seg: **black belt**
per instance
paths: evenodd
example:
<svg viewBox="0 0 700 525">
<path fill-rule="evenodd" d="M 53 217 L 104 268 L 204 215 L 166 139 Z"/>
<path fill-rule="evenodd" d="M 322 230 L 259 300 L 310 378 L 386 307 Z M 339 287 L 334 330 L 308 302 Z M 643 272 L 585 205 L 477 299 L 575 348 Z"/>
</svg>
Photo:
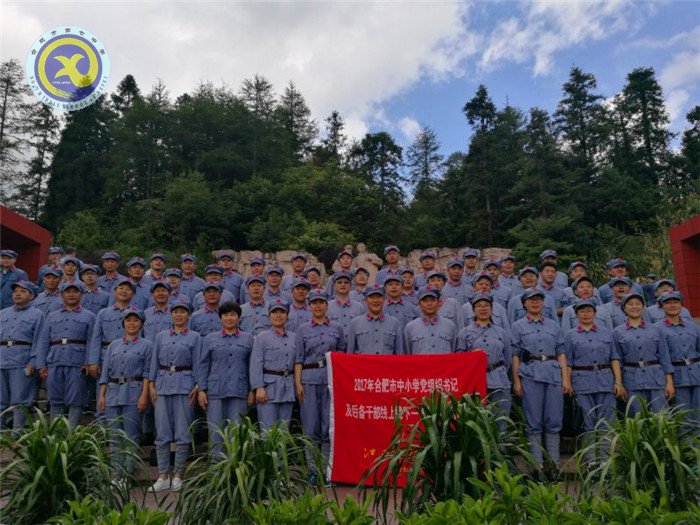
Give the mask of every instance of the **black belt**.
<svg viewBox="0 0 700 525">
<path fill-rule="evenodd" d="M 622 364 L 626 367 L 638 368 L 642 368 L 655 365 L 659 365 L 661 361 L 657 360 L 649 360 L 645 361 L 643 360 L 639 360 L 641 361 L 629 362 L 625 362 Z"/>
<path fill-rule="evenodd" d="M 688 358 L 681 360 L 677 360 L 671 361 L 672 365 L 675 366 L 690 366 L 690 365 L 695 363 L 700 362 L 700 357 L 697 357 L 693 358 Z"/>
<path fill-rule="evenodd" d="M 327 365 L 325 359 L 316 362 L 306 363 L 302 364 L 302 369 L 312 369 L 325 368 Z"/>
<path fill-rule="evenodd" d="M 557 360 L 557 357 L 555 356 L 540 355 L 538 356 L 528 355 L 525 359 L 526 362 L 535 361 L 539 361 L 543 362 L 551 360 Z"/>
<path fill-rule="evenodd" d="M 10 340 L 2 340 L 4 341 L 0 341 L 0 346 L 6 346 L 10 347 L 15 346 L 31 346 L 31 342 L 22 341 Z"/>
<path fill-rule="evenodd" d="M 141 377 L 125 377 L 121 376 L 123 377 L 114 377 L 110 378 L 110 382 L 112 383 L 123 384 L 129 382 L 137 381 L 141 381 L 145 378 Z"/>
<path fill-rule="evenodd" d="M 286 377 L 293 374 L 293 370 L 275 370 L 267 369 L 263 368 L 263 373 L 267 374 L 276 375 L 284 377 Z"/>
<path fill-rule="evenodd" d="M 169 366 L 162 366 L 162 365 L 158 368 L 165 371 L 176 372 L 192 370 L 192 366 L 177 366 L 173 365 Z"/>
<path fill-rule="evenodd" d="M 490 372 L 504 365 L 504 361 L 502 360 L 498 362 L 487 366 L 486 371 L 489 372 Z"/>
<path fill-rule="evenodd" d="M 583 366 L 571 366 L 572 370 L 591 371 L 597 371 L 611 368 L 611 366 L 608 362 L 608 364 L 599 364 Z"/>
<path fill-rule="evenodd" d="M 71 339 L 64 338 L 58 340 L 50 341 L 50 345 L 56 345 L 77 344 L 87 344 L 87 340 L 83 340 Z"/>
</svg>

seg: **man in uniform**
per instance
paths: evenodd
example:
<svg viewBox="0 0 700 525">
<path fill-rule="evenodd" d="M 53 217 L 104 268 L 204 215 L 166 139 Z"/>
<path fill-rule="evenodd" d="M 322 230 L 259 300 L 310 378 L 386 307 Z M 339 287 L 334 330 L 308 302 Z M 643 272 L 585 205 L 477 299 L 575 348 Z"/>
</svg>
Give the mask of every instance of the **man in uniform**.
<svg viewBox="0 0 700 525">
<path fill-rule="evenodd" d="M 275 264 L 266 268 L 265 273 L 266 283 L 267 281 L 264 297 L 267 302 L 272 302 L 280 299 L 289 304 L 289 297 L 282 289 L 282 283 L 284 275 L 284 269 L 280 266 Z"/>
<path fill-rule="evenodd" d="M 171 268 L 164 271 L 164 276 L 170 287 L 170 291 L 171 295 L 168 304 L 171 305 L 177 302 L 191 303 L 190 299 L 185 295 L 180 292 L 180 287 L 182 280 L 182 273 L 180 269 L 176 268 Z"/>
<path fill-rule="evenodd" d="M 21 280 L 25 281 L 29 281 L 27 273 L 23 270 L 16 268 L 15 264 L 18 254 L 14 250 L 8 249 L 2 249 L 0 252 L 0 309 L 4 309 L 13 305 L 12 296 L 12 285 L 16 282 Z"/>
<path fill-rule="evenodd" d="M 337 322 L 343 329 L 343 334 L 346 340 L 349 332 L 350 321 L 354 318 L 365 313 L 365 308 L 364 304 L 352 301 L 349 296 L 353 274 L 349 271 L 342 270 L 335 273 L 332 278 L 333 287 L 335 292 L 334 299 L 330 300 L 328 304 L 327 313 L 328 317 L 333 321 Z"/>
<path fill-rule="evenodd" d="M 223 268 L 215 263 L 206 267 L 205 272 L 205 279 L 207 283 L 218 282 L 222 284 L 221 296 L 219 301 L 222 305 L 225 302 L 237 302 L 238 295 L 234 296 L 230 291 L 226 289 L 223 283 Z M 196 294 L 192 303 L 194 312 L 195 311 L 202 309 L 205 303 L 204 289 Z M 204 337 L 205 334 L 199 334 Z"/>
<path fill-rule="evenodd" d="M 49 248 L 48 255 L 48 262 L 42 266 L 39 270 L 36 283 L 39 289 L 38 291 L 40 292 L 44 290 L 43 282 L 43 278 L 46 270 L 50 268 L 60 268 L 60 260 L 63 255 L 65 255 L 65 252 L 62 247 L 57 246 L 53 246 Z"/>
<path fill-rule="evenodd" d="M 264 296 L 266 282 L 264 276 L 252 275 L 246 279 L 247 294 L 250 299 L 241 305 L 242 311 L 239 326 L 241 330 L 256 335 L 263 330 L 269 329 L 271 325 L 268 313 L 268 303 L 265 301 Z"/>
<path fill-rule="evenodd" d="M 439 315 L 440 305 L 440 291 L 430 286 L 428 286 L 419 290 L 419 306 L 422 316 L 408 323 L 404 329 L 404 353 L 409 354 L 444 354 L 456 352 L 457 330 L 455 324 L 451 321 Z"/>
<path fill-rule="evenodd" d="M 462 280 L 469 289 L 473 286 L 473 281 L 478 272 L 479 272 L 478 267 L 479 252 L 477 249 L 468 247 L 463 251 L 464 269 Z"/>
<path fill-rule="evenodd" d="M 370 275 L 368 270 L 363 267 L 356 267 L 353 272 L 353 285 L 350 294 L 350 299 L 356 302 L 364 302 L 365 297 L 364 293 L 368 288 L 368 284 Z"/>
<path fill-rule="evenodd" d="M 353 260 L 353 255 L 351 250 L 344 250 L 339 252 L 336 258 L 340 266 L 340 270 L 334 273 L 328 281 L 326 288 L 326 293 L 329 301 L 334 298 L 335 290 L 334 291 L 335 274 L 341 272 L 352 275 L 352 271 L 351 268 Z"/>
<path fill-rule="evenodd" d="M 512 255 L 509 254 L 500 258 L 501 272 L 499 279 L 499 284 L 504 287 L 509 288 L 511 292 L 510 296 L 522 293 L 522 289 L 515 269 L 516 265 L 516 258 Z"/>
<path fill-rule="evenodd" d="M 492 309 L 491 316 L 493 324 L 502 328 L 507 331 L 510 327 L 507 309 L 500 302 L 493 300 L 493 288 L 495 280 L 489 272 L 482 270 L 473 278 L 473 286 L 475 294 L 484 294 L 492 296 Z M 468 302 L 462 306 L 462 310 L 465 326 L 475 319 L 472 303 Z"/>
<path fill-rule="evenodd" d="M 656 304 L 657 298 L 654 292 L 654 286 L 657 279 L 657 275 L 650 273 L 643 277 L 644 284 L 642 284 L 642 288 L 644 292 L 645 303 L 649 307 Z"/>
<path fill-rule="evenodd" d="M 81 297 L 84 286 L 81 281 L 69 282 L 64 281 L 59 288 L 64 304 L 62 308 L 47 315 L 48 345 L 41 345 L 37 356 L 37 366 L 40 378 L 46 380 L 48 398 L 50 405 L 50 416 L 54 418 L 63 414 L 63 410 L 67 406 L 70 425 L 75 428 L 79 424 L 85 399 L 86 385 L 84 372 L 86 368 L 88 345 L 91 339 L 96 315 L 80 306 Z"/>
<path fill-rule="evenodd" d="M 153 282 L 149 291 L 151 292 L 153 306 L 147 308 L 143 315 L 145 319 L 143 327 L 144 338 L 154 343 L 156 335 L 160 332 L 171 327 L 171 313 L 169 307 L 169 302 L 171 299 L 171 292 L 172 288 L 167 280 Z"/>
<path fill-rule="evenodd" d="M 44 286 L 44 290 L 36 296 L 32 304 L 36 308 L 40 310 L 46 316 L 53 311 L 60 310 L 63 306 L 63 300 L 60 294 L 59 289 L 63 275 L 63 271 L 59 268 L 47 268 L 44 272 L 44 276 L 43 280 Z"/>
<path fill-rule="evenodd" d="M 127 275 L 129 279 L 134 285 L 134 290 L 135 292 L 131 304 L 141 311 L 145 310 L 149 306 L 150 300 L 150 283 L 146 283 L 143 279 L 146 269 L 146 264 L 143 258 L 139 257 L 132 257 L 127 263 Z"/>
<path fill-rule="evenodd" d="M 419 259 L 422 271 L 414 276 L 414 286 L 419 290 L 428 285 L 428 275 L 436 269 L 435 261 L 436 262 L 435 254 L 429 250 L 425 250 L 420 254 Z"/>
<path fill-rule="evenodd" d="M 445 297 L 442 292 L 447 281 L 446 275 L 442 272 L 434 270 L 428 274 L 428 285 L 440 292 L 439 302 L 440 304 L 439 315 L 453 322 L 457 329 L 457 334 L 464 326 L 464 315 L 460 304 L 455 300 L 449 297 Z"/>
<path fill-rule="evenodd" d="M 647 307 L 645 311 L 654 324 L 665 319 L 665 314 L 661 305 L 656 303 L 656 298 L 660 296 L 663 293 L 671 291 L 677 291 L 676 283 L 673 279 L 662 278 L 655 283 L 653 287 L 653 293 L 655 297 L 655 303 Z M 688 322 L 695 323 L 692 316 L 686 307 L 681 306 L 680 313 L 680 318 L 682 322 Z"/>
<path fill-rule="evenodd" d="M 410 303 L 417 308 L 418 300 L 418 293 L 414 285 L 415 283 L 415 273 L 413 269 L 408 267 L 398 269 L 399 277 L 403 281 L 402 292 L 402 296 L 404 300 Z M 386 278 L 384 280 L 386 284 Z"/>
<path fill-rule="evenodd" d="M 311 289 L 311 285 L 308 280 L 303 277 L 299 277 L 292 282 L 290 294 L 292 298 L 289 315 L 286 327 L 291 332 L 296 333 L 299 326 L 311 320 L 312 315 L 307 301 L 307 297 Z"/>
<path fill-rule="evenodd" d="M 166 256 L 162 253 L 154 253 L 149 258 L 149 269 L 143 277 L 141 282 L 150 290 L 151 285 L 155 282 L 164 280 L 163 272 L 165 271 L 167 261 Z"/>
<path fill-rule="evenodd" d="M 557 316 L 561 316 L 566 305 L 564 291 L 568 285 L 568 281 L 566 287 L 558 287 L 556 284 L 556 278 L 558 274 L 563 272 L 558 272 L 556 264 L 550 260 L 548 260 L 541 263 L 539 270 L 540 274 L 539 279 L 540 280 L 539 289 L 544 292 L 546 297 L 550 297 L 555 305 Z"/>
<path fill-rule="evenodd" d="M 98 286 L 107 293 L 111 295 L 117 282 L 121 280 L 123 277 L 118 271 L 118 265 L 121 259 L 118 253 L 110 251 L 103 254 L 101 258 L 104 271 L 103 275 L 98 278 Z"/>
<path fill-rule="evenodd" d="M 419 310 L 417 306 L 417 299 L 415 304 L 403 293 L 402 286 L 401 276 L 388 275 L 385 279 L 384 285 L 386 292 L 386 298 L 384 308 L 385 315 L 393 316 L 399 321 L 403 332 L 403 327 L 419 315 Z"/>
<path fill-rule="evenodd" d="M 76 257 L 72 255 L 67 255 L 61 259 L 61 267 L 63 271 L 63 275 L 62 280 L 65 282 L 74 282 L 79 280 L 79 271 L 82 266 L 82 262 Z"/>
<path fill-rule="evenodd" d="M 19 407 L 30 407 L 36 396 L 36 379 L 34 375 L 38 351 L 40 347 L 48 345 L 48 335 L 44 314 L 30 304 L 37 293 L 37 287 L 29 281 L 20 280 L 12 283 L 12 298 L 14 305 L 0 311 L 0 413 L 11 407 L 16 407 L 13 413 L 13 430 L 18 431 L 26 422 L 25 412 Z"/>
<path fill-rule="evenodd" d="M 385 290 L 383 284 L 375 283 L 365 293 L 365 301 L 367 308 L 367 314 L 358 316 L 351 320 L 347 343 L 347 353 L 377 355 L 403 355 L 403 325 L 395 318 L 384 314 Z"/>
<path fill-rule="evenodd" d="M 249 264 L 250 264 L 251 276 L 260 277 L 267 282 L 264 276 L 264 272 L 266 263 L 265 259 L 261 257 L 255 257 L 250 259 Z M 246 286 L 241 287 L 240 293 L 239 304 L 242 305 L 250 300 L 247 288 L 247 279 L 246 282 Z M 264 309 L 267 310 L 267 305 Z"/>
<path fill-rule="evenodd" d="M 108 306 L 110 299 L 110 295 L 106 292 L 100 289 L 97 285 L 99 274 L 99 266 L 91 264 L 84 264 L 80 271 L 80 276 L 85 288 L 81 301 L 81 306 L 91 311 L 96 315 L 102 309 Z"/>
<path fill-rule="evenodd" d="M 501 264 L 499 261 L 492 259 L 488 259 L 483 266 L 484 270 L 490 274 L 492 278 L 492 284 L 491 291 L 492 299 L 505 308 L 507 308 L 512 291 L 509 287 L 501 285 L 500 277 L 501 275 Z"/>
<path fill-rule="evenodd" d="M 557 267 L 557 258 L 558 256 L 556 250 L 550 249 L 545 249 L 540 255 L 540 263 L 553 263 L 555 268 Z M 557 271 L 553 284 L 554 287 L 563 289 L 568 287 L 568 280 L 567 275 L 560 271 Z"/>
<path fill-rule="evenodd" d="M 221 250 L 218 255 L 218 264 L 223 270 L 223 279 L 222 283 L 225 290 L 231 293 L 234 298 L 234 303 L 239 301 L 241 289 L 244 285 L 244 280 L 240 273 L 235 270 L 233 265 L 235 260 L 235 252 L 232 250 Z"/>
<path fill-rule="evenodd" d="M 308 259 L 304 253 L 300 252 L 296 252 L 292 258 L 292 273 L 288 275 L 284 276 L 281 287 L 282 287 L 283 292 L 290 293 L 294 282 L 299 278 L 304 277 L 304 272 Z"/>
<path fill-rule="evenodd" d="M 189 253 L 185 253 L 180 256 L 182 275 L 182 279 L 180 285 L 180 293 L 181 293 L 188 297 L 190 302 L 192 301 L 197 293 L 202 290 L 206 282 L 195 274 L 197 266 L 198 260 L 196 256 Z"/>
<path fill-rule="evenodd" d="M 448 280 L 446 285 L 442 288 L 441 293 L 442 298 L 453 298 L 460 306 L 468 302 L 470 298 L 474 293 L 472 288 L 465 285 L 462 279 L 464 268 L 464 264 L 462 259 L 456 257 L 448 260 L 447 265 L 447 272 Z"/>
<path fill-rule="evenodd" d="M 189 321 L 189 328 L 199 333 L 203 338 L 209 334 L 217 331 L 221 331 L 222 325 L 218 312 L 221 301 L 223 286 L 219 281 L 210 281 L 205 286 L 202 292 L 205 302 L 202 308 L 194 312 Z"/>
<path fill-rule="evenodd" d="M 618 277 L 628 276 L 628 264 L 626 260 L 618 257 L 610 260 L 605 264 L 611 279 Z M 600 300 L 604 303 L 608 303 L 612 301 L 614 295 L 610 287 L 608 283 L 604 284 L 598 289 Z M 643 296 L 643 289 L 637 283 L 633 283 L 630 279 L 631 286 L 631 290 Z"/>
<path fill-rule="evenodd" d="M 397 276 L 399 270 L 400 250 L 396 245 L 389 245 L 384 248 L 384 254 L 387 265 L 380 269 L 375 278 L 375 283 L 383 285 L 388 275 Z"/>
<path fill-rule="evenodd" d="M 613 300 L 601 306 L 601 309 L 607 310 L 611 318 L 614 327 L 624 324 L 627 320 L 627 315 L 623 308 L 623 298 L 632 291 L 632 282 L 627 276 L 619 276 L 611 279 L 607 284 L 613 295 Z M 651 324 L 652 320 L 647 309 L 644 309 L 643 316 L 643 320 L 647 323 Z M 600 287 L 601 292 L 603 287 Z"/>
</svg>

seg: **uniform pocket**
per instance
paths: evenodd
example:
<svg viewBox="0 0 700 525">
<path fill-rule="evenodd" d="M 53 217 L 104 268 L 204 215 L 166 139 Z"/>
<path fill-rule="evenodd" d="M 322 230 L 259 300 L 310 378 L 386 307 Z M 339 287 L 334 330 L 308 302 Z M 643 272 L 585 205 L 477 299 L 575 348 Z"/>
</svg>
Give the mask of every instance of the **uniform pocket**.
<svg viewBox="0 0 700 525">
<path fill-rule="evenodd" d="M 266 383 L 265 386 L 266 393 L 267 395 L 268 401 L 272 401 L 276 400 L 276 393 L 277 395 L 276 388 L 276 383 Z"/>
</svg>

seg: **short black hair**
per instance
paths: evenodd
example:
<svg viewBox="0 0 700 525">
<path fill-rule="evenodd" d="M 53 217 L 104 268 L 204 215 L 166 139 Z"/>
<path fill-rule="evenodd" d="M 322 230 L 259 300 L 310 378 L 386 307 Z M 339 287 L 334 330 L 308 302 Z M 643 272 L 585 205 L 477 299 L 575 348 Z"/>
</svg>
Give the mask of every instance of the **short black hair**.
<svg viewBox="0 0 700 525">
<path fill-rule="evenodd" d="M 239 317 L 241 316 L 242 312 L 242 308 L 237 302 L 233 301 L 226 301 L 219 306 L 218 313 L 220 319 L 224 314 L 232 312 L 236 312 Z"/>
<path fill-rule="evenodd" d="M 553 267 L 556 271 L 558 268 L 556 263 L 552 261 L 545 261 L 540 264 L 539 269 L 540 273 L 544 268 L 548 267 Z"/>
</svg>

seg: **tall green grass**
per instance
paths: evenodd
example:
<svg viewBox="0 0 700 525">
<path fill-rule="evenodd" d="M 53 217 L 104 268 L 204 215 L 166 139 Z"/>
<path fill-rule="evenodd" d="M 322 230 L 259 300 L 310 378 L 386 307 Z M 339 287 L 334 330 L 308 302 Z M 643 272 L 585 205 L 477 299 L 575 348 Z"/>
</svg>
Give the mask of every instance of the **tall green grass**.
<svg viewBox="0 0 700 525">
<path fill-rule="evenodd" d="M 590 441 L 576 454 L 584 496 L 600 495 L 626 497 L 633 491 L 648 491 L 653 501 L 659 504 L 667 505 L 672 509 L 686 509 L 689 503 L 698 503 L 700 496 L 700 477 L 697 472 L 700 461 L 700 427 L 697 423 L 689 421 L 684 412 L 672 407 L 655 413 L 643 402 L 641 409 L 633 418 L 628 414 L 607 426 L 601 423 L 594 434 L 599 437 L 599 443 Z M 605 447 L 609 453 L 600 463 L 592 465 L 586 463 L 586 457 L 590 457 L 593 451 L 600 452 L 601 447 Z"/>
<path fill-rule="evenodd" d="M 389 446 L 365 475 L 363 482 L 370 481 L 375 492 L 375 508 L 385 517 L 392 501 L 405 513 L 418 511 L 426 505 L 450 499 L 460 500 L 466 495 L 478 496 L 480 488 L 469 480 L 483 479 L 488 470 L 503 467 L 512 472 L 516 471 L 515 459 L 519 457 L 526 463 L 533 463 L 524 438 L 514 427 L 508 418 L 489 405 L 484 406 L 481 397 L 465 395 L 461 398 L 434 391 L 430 396 L 409 405 L 404 409 L 418 411 L 418 421 L 410 427 L 401 425 L 402 413 L 397 415 L 397 426 Z M 499 421 L 505 418 L 507 423 L 505 432 L 499 429 Z M 405 487 L 398 487 L 398 479 L 405 474 Z"/>
<path fill-rule="evenodd" d="M 176 517 L 182 523 L 250 523 L 250 517 L 243 511 L 246 507 L 259 502 L 291 499 L 301 495 L 307 486 L 306 479 L 308 470 L 304 460 L 304 450 L 309 444 L 303 437 L 291 435 L 288 431 L 276 426 L 263 434 L 248 418 L 244 418 L 240 425 L 231 424 L 219 430 L 223 439 L 222 452 L 215 457 L 206 455 L 196 459 L 187 471 L 175 512 Z"/>
<path fill-rule="evenodd" d="M 114 467 L 109 460 L 107 451 L 111 431 L 95 423 L 73 429 L 66 418 L 60 417 L 50 421 L 40 411 L 36 411 L 28 428 L 17 434 L 0 433 L 0 446 L 3 456 L 9 457 L 0 470 L 0 497 L 5 504 L 0 511 L 0 522 L 5 523 L 42 523 L 52 517 L 67 511 L 71 500 L 81 500 L 88 495 L 115 509 L 120 509 L 129 499 L 128 486 L 132 484 L 132 478 L 125 472 Z M 141 463 L 135 447 L 125 449 L 124 454 L 130 455 L 135 464 Z M 121 486 L 112 485 L 113 479 L 123 479 L 127 482 Z"/>
</svg>

